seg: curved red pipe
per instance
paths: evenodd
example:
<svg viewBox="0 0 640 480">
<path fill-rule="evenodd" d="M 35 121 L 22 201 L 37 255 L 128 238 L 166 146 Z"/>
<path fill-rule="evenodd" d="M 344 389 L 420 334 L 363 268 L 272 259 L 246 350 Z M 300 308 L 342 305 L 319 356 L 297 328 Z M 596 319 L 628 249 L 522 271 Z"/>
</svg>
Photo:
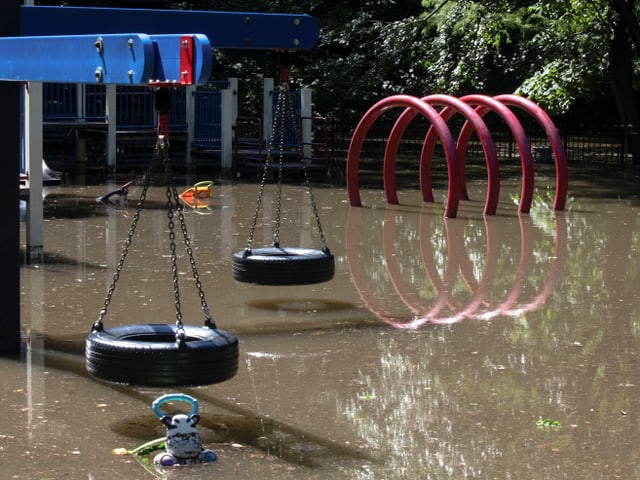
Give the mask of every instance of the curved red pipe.
<svg viewBox="0 0 640 480">
<path fill-rule="evenodd" d="M 479 115 L 467 104 L 452 96 L 439 94 L 424 97 L 420 99 L 430 105 L 444 106 L 445 108 L 440 111 L 440 115 L 446 123 L 455 113 L 460 113 L 473 127 L 481 141 L 488 169 L 488 188 L 485 206 L 485 214 L 495 214 L 499 195 L 499 174 L 497 156 L 494 144 L 489 131 Z M 398 118 L 392 128 L 386 145 L 384 163 L 385 192 L 389 203 L 398 203 L 395 182 L 395 161 L 401 138 L 410 123 L 416 115 L 416 112 L 407 108 Z M 420 158 L 420 183 L 424 202 L 433 202 L 433 196 L 431 180 L 431 164 L 437 133 L 432 124 L 427 133 Z M 461 157 L 456 153 L 459 171 L 463 168 L 460 162 Z"/>
<path fill-rule="evenodd" d="M 406 329 L 415 328 L 427 322 L 421 317 L 416 316 L 412 319 L 402 320 L 387 314 L 384 307 L 368 286 L 369 281 L 359 259 L 359 243 L 358 226 L 362 210 L 358 208 L 350 208 L 347 217 L 347 234 L 345 243 L 347 260 L 352 281 L 366 308 L 381 321 L 393 327 Z M 429 313 L 434 317 L 446 304 L 450 293 L 450 289 L 442 289 Z M 456 270 L 447 266 L 444 275 L 447 284 L 454 285 Z"/>
<path fill-rule="evenodd" d="M 533 160 L 529 143 L 523 127 L 513 112 L 504 104 L 491 97 L 483 95 L 466 95 L 459 99 L 464 102 L 476 106 L 476 111 L 482 118 L 491 110 L 503 119 L 509 128 L 516 142 L 519 152 L 522 171 L 522 181 L 519 208 L 519 213 L 529 213 L 532 201 L 534 182 L 534 175 Z M 461 193 L 462 198 L 468 198 L 464 175 L 464 162 L 467 150 L 468 142 L 473 132 L 473 125 L 467 120 L 459 133 L 456 149 L 460 163 Z"/>
<path fill-rule="evenodd" d="M 384 256 L 390 281 L 399 298 L 414 316 L 408 321 L 392 320 L 385 320 L 385 322 L 397 328 L 414 328 L 438 318 L 439 314 L 447 305 L 450 300 L 452 290 L 458 270 L 458 262 L 461 257 L 456 250 L 456 242 L 452 241 L 457 235 L 450 235 L 449 226 L 463 226 L 463 223 L 455 221 L 451 222 L 445 221 L 445 229 L 447 241 L 447 262 L 444 272 L 445 280 L 440 283 L 445 288 L 436 288 L 437 296 L 427 313 L 423 306 L 415 306 L 410 300 L 411 296 L 416 296 L 412 293 L 413 287 L 403 280 L 396 256 L 391 248 L 396 233 L 395 222 L 387 222 L 387 213 L 391 210 L 387 209 L 385 213 L 385 220 L 383 227 Z M 429 243 L 430 235 L 422 235 L 423 229 L 421 225 L 420 243 L 422 252 L 423 242 Z M 434 258 L 430 258 L 431 266 Z"/>
<path fill-rule="evenodd" d="M 422 98 L 422 100 L 432 105 L 445 106 L 439 113 L 446 122 L 456 113 L 460 113 L 472 127 L 481 142 L 488 171 L 488 185 L 484 211 L 487 216 L 496 214 L 500 186 L 499 167 L 495 146 L 490 133 L 483 120 L 471 106 L 457 98 L 446 95 L 430 95 Z M 429 171 L 435 145 L 435 133 L 433 128 L 429 128 L 424 142 L 420 160 L 421 176 L 421 185 L 426 189 L 431 190 L 430 180 L 423 176 L 422 171 Z M 464 156 L 460 156 L 457 145 L 456 152 L 458 164 L 459 182 L 462 177 Z M 460 192 L 462 199 L 468 199 L 464 192 Z"/>
<path fill-rule="evenodd" d="M 556 236 L 555 240 L 554 249 L 553 260 L 550 268 L 550 272 L 544 284 L 536 296 L 532 299 L 525 302 L 521 302 L 520 308 L 504 309 L 501 313 L 507 316 L 517 316 L 536 309 L 544 303 L 551 294 L 555 285 L 560 277 L 566 261 L 567 239 L 568 232 L 567 231 L 566 218 L 561 214 L 554 214 L 554 223 Z"/>
<path fill-rule="evenodd" d="M 432 106 L 415 97 L 407 95 L 394 95 L 379 101 L 366 112 L 356 127 L 352 136 L 347 155 L 346 170 L 347 189 L 351 206 L 362 206 L 359 190 L 358 167 L 362 146 L 367 133 L 376 119 L 380 117 L 384 112 L 392 108 L 402 107 L 410 109 L 421 114 L 430 121 L 438 136 L 444 148 L 448 172 L 448 193 L 444 216 L 451 218 L 456 217 L 459 200 L 459 183 L 458 168 L 455 151 L 455 147 L 452 136 L 444 120 Z M 386 166 L 384 175 L 385 189 L 387 184 L 395 184 L 388 172 L 395 170 L 395 158 L 393 165 Z"/>
<path fill-rule="evenodd" d="M 568 191 L 568 169 L 565 151 L 559 134 L 557 129 L 552 121 L 545 111 L 535 103 L 523 97 L 510 94 L 496 95 L 494 98 L 505 105 L 516 107 L 525 111 L 535 118 L 544 131 L 550 143 L 555 160 L 556 172 L 556 191 L 553 209 L 559 211 L 564 210 Z"/>
</svg>

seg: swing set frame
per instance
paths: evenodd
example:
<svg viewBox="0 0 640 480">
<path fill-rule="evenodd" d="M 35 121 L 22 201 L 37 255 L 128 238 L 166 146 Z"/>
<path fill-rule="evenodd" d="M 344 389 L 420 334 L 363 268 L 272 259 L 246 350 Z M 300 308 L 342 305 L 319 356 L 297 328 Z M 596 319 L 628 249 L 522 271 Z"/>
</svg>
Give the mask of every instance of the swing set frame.
<svg viewBox="0 0 640 480">
<path fill-rule="evenodd" d="M 209 53 L 211 48 L 298 50 L 312 48 L 320 37 L 317 21 L 308 15 L 138 9 L 72 7 L 50 7 L 23 5 L 21 0 L 4 0 L 0 8 L 4 20 L 0 25 L 0 138 L 10 161 L 6 162 L 4 175 L 0 176 L 0 201 L 7 212 L 0 221 L 0 267 L 3 273 L 0 283 L 0 354 L 13 354 L 21 351 L 20 299 L 19 192 L 19 168 L 21 128 L 17 119 L 21 118 L 21 87 L 26 82 L 68 81 L 74 83 L 97 82 L 107 84 L 150 85 L 154 81 L 179 86 L 204 83 L 209 78 L 211 66 Z M 42 222 L 42 200 L 39 181 L 42 177 L 41 155 L 27 142 L 27 162 L 33 190 L 30 194 L 30 211 L 39 212 Z M 191 58 L 181 54 L 182 39 L 175 43 L 175 35 L 184 36 L 186 32 L 198 32 L 190 35 L 197 49 L 191 51 Z M 47 48 L 52 36 L 56 37 L 56 49 Z M 61 71 L 76 72 L 61 79 Z M 185 74 L 185 60 L 191 66 Z M 34 249 L 42 252 L 42 244 Z"/>
</svg>

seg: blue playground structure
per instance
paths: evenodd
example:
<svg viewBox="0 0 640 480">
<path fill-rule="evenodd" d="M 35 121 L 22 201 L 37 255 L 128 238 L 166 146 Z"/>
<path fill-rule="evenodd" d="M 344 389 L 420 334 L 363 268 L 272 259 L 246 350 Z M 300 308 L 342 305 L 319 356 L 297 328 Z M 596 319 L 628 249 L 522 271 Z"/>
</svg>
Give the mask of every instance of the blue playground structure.
<svg viewBox="0 0 640 480">
<path fill-rule="evenodd" d="M 65 83 L 104 86 L 106 93 L 106 116 L 118 107 L 114 104 L 116 87 L 144 87 L 152 89 L 189 89 L 206 83 L 211 77 L 212 61 L 211 48 L 267 49 L 290 51 L 312 48 L 318 40 L 319 28 L 315 20 L 307 15 L 141 9 L 23 6 L 21 0 L 5 0 L 0 7 L 3 21 L 0 25 L 0 138 L 3 144 L 7 167 L 0 181 L 0 200 L 9 214 L 3 216 L 0 228 L 0 268 L 3 272 L 0 288 L 0 352 L 18 352 L 20 348 L 19 232 L 18 228 L 19 200 L 20 120 L 24 111 L 24 154 L 31 184 L 27 228 L 27 259 L 40 258 L 42 254 L 42 175 L 43 83 Z M 168 134 L 169 126 L 164 113 L 157 131 Z M 107 137 L 116 136 L 116 121 L 107 124 Z M 25 93 L 25 108 L 20 107 L 21 91 Z"/>
</svg>

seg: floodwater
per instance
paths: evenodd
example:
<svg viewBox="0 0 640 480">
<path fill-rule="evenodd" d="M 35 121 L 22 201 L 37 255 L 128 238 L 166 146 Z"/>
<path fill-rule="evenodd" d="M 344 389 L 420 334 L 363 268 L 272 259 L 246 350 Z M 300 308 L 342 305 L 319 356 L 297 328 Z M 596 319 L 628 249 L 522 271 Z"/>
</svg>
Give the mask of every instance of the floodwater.
<svg viewBox="0 0 640 480">
<path fill-rule="evenodd" d="M 349 207 L 345 188 L 315 185 L 313 191 L 327 243 L 336 258 L 336 278 L 322 284 L 282 287 L 247 285 L 232 279 L 231 256 L 246 246 L 259 186 L 255 183 L 215 183 L 209 207 L 184 213 L 206 299 L 218 327 L 234 333 L 240 341 L 240 368 L 235 378 L 212 386 L 176 389 L 199 399 L 202 419 L 198 426 L 205 445 L 219 455 L 216 464 L 174 470 L 168 478 L 272 479 L 505 479 L 640 479 L 640 369 L 640 235 L 638 181 L 633 174 L 603 173 L 580 176 L 576 168 L 571 177 L 567 212 L 552 213 L 553 172 L 537 175 L 533 213 L 519 216 L 513 197 L 520 191 L 517 177 L 503 180 L 498 216 L 483 218 L 484 180 L 470 184 L 471 201 L 461 203 L 458 219 L 442 218 L 444 191 L 435 192 L 439 203 L 423 205 L 416 190 L 399 190 L 400 206 L 387 206 L 380 188 L 362 190 L 363 208 Z M 109 185 L 49 187 L 45 201 L 44 263 L 21 268 L 21 309 L 24 343 L 21 356 L 0 358 L 2 417 L 0 424 L 0 479 L 142 479 L 154 476 L 131 456 L 114 456 L 114 448 L 132 449 L 164 433 L 150 406 L 154 398 L 171 390 L 114 385 L 95 380 L 84 373 L 84 339 L 102 307 L 142 188 L 132 187 L 126 204 L 108 210 L 94 200 L 115 186 Z M 163 188 L 152 186 L 105 320 L 105 327 L 135 323 L 175 322 Z M 281 245 L 320 248 L 312 208 L 304 185 L 283 185 Z M 201 323 L 200 302 L 187 265 L 180 265 L 182 315 L 186 323 Z M 268 184 L 253 247 L 271 245 L 275 192 Z"/>
</svg>

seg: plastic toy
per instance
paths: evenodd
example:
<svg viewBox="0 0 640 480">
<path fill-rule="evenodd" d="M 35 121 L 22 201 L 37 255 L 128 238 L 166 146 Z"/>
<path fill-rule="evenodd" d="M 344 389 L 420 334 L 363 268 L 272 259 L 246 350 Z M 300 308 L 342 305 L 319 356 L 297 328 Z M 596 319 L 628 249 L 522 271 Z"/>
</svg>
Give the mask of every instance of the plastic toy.
<svg viewBox="0 0 640 480">
<path fill-rule="evenodd" d="M 201 440 L 196 426 L 200 419 L 198 412 L 198 400 L 188 395 L 175 393 L 161 396 L 153 402 L 153 411 L 167 428 L 167 432 L 165 444 L 165 452 L 158 453 L 154 459 L 154 465 L 158 468 L 171 467 L 177 465 L 190 465 L 217 461 L 217 455 L 211 450 L 202 448 Z M 159 409 L 162 404 L 171 401 L 182 401 L 190 404 L 192 408 L 189 414 L 166 415 Z"/>
</svg>

